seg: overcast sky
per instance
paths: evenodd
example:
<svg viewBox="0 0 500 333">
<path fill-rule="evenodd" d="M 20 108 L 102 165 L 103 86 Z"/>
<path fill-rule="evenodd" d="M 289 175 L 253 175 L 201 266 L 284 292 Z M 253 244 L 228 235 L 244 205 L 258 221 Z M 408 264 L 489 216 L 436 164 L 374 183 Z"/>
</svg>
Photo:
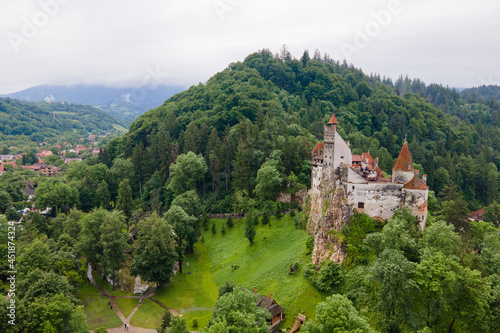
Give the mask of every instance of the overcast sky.
<svg viewBox="0 0 500 333">
<path fill-rule="evenodd" d="M 188 86 L 203 82 L 232 62 L 244 60 L 246 55 L 267 47 L 275 54 L 286 43 L 293 56 L 299 58 L 306 48 L 312 55 L 316 48 L 337 60 L 345 59 L 367 73 L 378 73 L 394 78 L 402 74 L 422 79 L 427 83 L 433 82 L 456 87 L 465 87 L 500 83 L 500 0 L 463 1 L 459 0 L 402 0 L 398 1 L 358 0 L 189 0 L 0 0 L 0 93 L 10 93 L 40 84 L 102 84 L 110 86 L 134 86 L 157 83 Z"/>
</svg>

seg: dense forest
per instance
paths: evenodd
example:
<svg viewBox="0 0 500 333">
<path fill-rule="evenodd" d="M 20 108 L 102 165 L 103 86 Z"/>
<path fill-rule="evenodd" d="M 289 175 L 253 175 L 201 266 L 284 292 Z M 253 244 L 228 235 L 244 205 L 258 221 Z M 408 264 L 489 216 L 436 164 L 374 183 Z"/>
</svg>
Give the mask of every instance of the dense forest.
<svg viewBox="0 0 500 333">
<path fill-rule="evenodd" d="M 471 99 L 472 101 L 479 99 L 479 100 L 488 101 L 492 99 L 497 102 L 500 101 L 500 86 L 496 85 L 483 85 L 481 86 L 472 88 L 468 88 L 461 91 L 461 95 L 465 97 L 467 100 Z M 491 101 L 488 103 L 492 103 Z"/>
<path fill-rule="evenodd" d="M 450 187 L 466 200 L 470 210 L 476 210 L 495 201 L 498 193 L 499 141 L 499 103 L 463 98 L 457 91 L 434 84 L 427 86 L 423 82 L 402 77 L 395 82 L 377 75 L 365 75 L 361 70 L 321 55 L 317 50 L 312 59 L 306 51 L 300 59 L 294 59 L 284 47 L 280 54 L 273 55 L 270 51 L 265 50 L 249 55 L 243 62 L 233 63 L 207 81 L 172 97 L 161 106 L 146 113 L 132 124 L 128 133 L 112 141 L 108 147 L 109 165 L 114 157 L 130 158 L 134 167 L 134 175 L 131 181 L 135 194 L 142 195 L 144 185 L 157 173 L 163 189 L 168 187 L 170 166 L 180 154 L 191 152 L 201 155 L 209 171 L 195 184 L 210 212 L 230 212 L 241 195 L 255 198 L 259 171 L 265 166 L 274 165 L 281 186 L 272 193 L 271 197 L 293 185 L 297 188 L 310 186 L 310 152 L 315 143 L 322 140 L 323 125 L 334 111 L 339 122 L 339 133 L 350 142 L 354 153 L 369 151 L 373 157 L 379 157 L 382 170 L 389 173 L 405 138 L 408 140 L 414 163 L 428 175 L 428 184 L 440 199 Z"/>
<path fill-rule="evenodd" d="M 87 105 L 62 103 L 32 102 L 22 101 L 9 98 L 0 98 L 0 139 L 3 143 L 19 141 L 22 136 L 28 141 L 41 142 L 46 141 L 62 135 L 77 135 L 84 138 L 90 134 L 100 135 L 109 132 L 117 132 L 113 125 L 121 127 L 121 123 L 104 112 Z"/>
</svg>

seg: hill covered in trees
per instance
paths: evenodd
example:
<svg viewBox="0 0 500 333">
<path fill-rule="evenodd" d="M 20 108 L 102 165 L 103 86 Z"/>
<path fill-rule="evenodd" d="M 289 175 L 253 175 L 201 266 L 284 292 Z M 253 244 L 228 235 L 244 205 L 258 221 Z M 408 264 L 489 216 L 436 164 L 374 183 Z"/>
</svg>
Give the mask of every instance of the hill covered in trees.
<svg viewBox="0 0 500 333">
<path fill-rule="evenodd" d="M 132 158 L 135 170 L 132 186 L 140 193 L 144 184 L 157 172 L 163 188 L 169 183 L 169 168 L 179 154 L 190 152 L 201 154 L 209 171 L 196 184 L 196 188 L 212 211 L 230 211 L 241 196 L 265 200 L 257 195 L 258 184 L 266 181 L 266 171 L 279 185 L 278 190 L 310 186 L 310 152 L 315 143 L 322 139 L 323 126 L 334 111 L 339 122 L 339 133 L 350 142 L 354 154 L 369 150 L 372 156 L 379 157 L 382 170 L 389 173 L 406 136 L 415 162 L 428 176 L 428 183 L 440 198 L 448 192 L 465 197 L 471 210 L 495 201 L 498 192 L 499 140 L 499 104 L 477 100 L 464 99 L 458 92 L 436 84 L 426 85 L 422 81 L 401 78 L 395 82 L 377 75 L 366 75 L 359 69 L 323 56 L 317 51 L 311 59 L 307 51 L 297 60 L 284 48 L 279 56 L 265 50 L 251 54 L 242 62 L 233 63 L 207 81 L 170 98 L 163 105 L 144 114 L 132 124 L 128 133 L 112 141 L 108 147 L 111 159 L 117 157 Z M 276 190 L 269 194 L 269 199 L 277 194 Z"/>
<path fill-rule="evenodd" d="M 9 98 L 0 98 L 0 140 L 4 142 L 15 142 L 23 139 L 38 142 L 42 142 L 61 135 L 76 135 L 81 137 L 85 137 L 91 134 L 97 135 L 124 130 L 121 122 L 103 112 L 88 105 L 60 103 L 35 102 L 21 101 Z"/>
<path fill-rule="evenodd" d="M 477 99 L 481 100 L 486 101 L 493 99 L 495 101 L 500 101 L 500 86 L 496 85 L 482 85 L 482 86 L 471 88 L 465 89 L 460 93 L 467 98 L 472 100 Z"/>
<path fill-rule="evenodd" d="M 39 101 L 45 101 L 60 102 L 90 105 L 95 107 L 103 111 L 122 122 L 127 127 L 140 115 L 149 110 L 162 104 L 165 99 L 170 97 L 174 94 L 183 91 L 185 87 L 157 85 L 138 87 L 115 88 L 96 85 L 90 86 L 83 85 L 61 86 L 42 85 L 33 87 L 18 92 L 6 95 L 0 97 L 7 97 L 34 102 Z"/>
</svg>

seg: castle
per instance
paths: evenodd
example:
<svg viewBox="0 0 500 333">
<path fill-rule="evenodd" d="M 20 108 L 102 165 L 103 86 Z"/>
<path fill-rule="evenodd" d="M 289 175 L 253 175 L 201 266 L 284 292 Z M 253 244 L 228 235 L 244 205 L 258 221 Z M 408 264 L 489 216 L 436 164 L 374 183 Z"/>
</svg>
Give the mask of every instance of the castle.
<svg viewBox="0 0 500 333">
<path fill-rule="evenodd" d="M 337 131 L 338 122 L 334 114 L 324 128 L 324 142 L 317 143 L 312 152 L 312 178 L 311 191 L 320 191 L 325 182 L 335 182 L 336 187 L 343 186 L 347 206 L 360 212 L 364 212 L 371 217 L 385 221 L 391 217 L 398 208 L 405 206 L 410 207 L 420 223 L 420 228 L 424 230 L 427 217 L 428 186 L 426 184 L 426 175 L 419 179 L 419 171 L 414 169 L 406 139 L 397 160 L 392 170 L 391 178 L 385 178 L 378 165 L 378 158 L 373 158 L 368 152 L 360 155 L 353 155 L 348 142 L 346 143 Z"/>
</svg>

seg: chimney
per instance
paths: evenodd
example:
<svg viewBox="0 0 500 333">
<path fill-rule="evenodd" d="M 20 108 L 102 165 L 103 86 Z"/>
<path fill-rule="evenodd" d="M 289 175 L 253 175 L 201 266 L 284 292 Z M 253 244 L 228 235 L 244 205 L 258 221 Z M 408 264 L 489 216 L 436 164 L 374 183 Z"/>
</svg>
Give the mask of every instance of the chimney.
<svg viewBox="0 0 500 333">
<path fill-rule="evenodd" d="M 273 299 L 273 293 L 271 293 L 270 296 L 271 299 Z"/>
<path fill-rule="evenodd" d="M 375 168 L 379 167 L 378 166 L 378 164 L 379 160 L 378 157 L 376 158 L 375 159 Z"/>
<path fill-rule="evenodd" d="M 417 170 L 415 170 L 414 185 L 414 187 L 418 187 L 419 177 L 419 171 Z"/>
<path fill-rule="evenodd" d="M 254 292 L 257 293 L 257 286 L 254 287 Z"/>
<path fill-rule="evenodd" d="M 411 164 L 409 161 L 407 164 L 407 169 L 410 170 L 411 170 Z"/>
<path fill-rule="evenodd" d="M 347 144 L 347 146 L 350 147 L 350 141 L 348 139 Z"/>
<path fill-rule="evenodd" d="M 427 180 L 427 176 L 425 173 L 423 176 L 423 182 L 425 185 Z"/>
</svg>

